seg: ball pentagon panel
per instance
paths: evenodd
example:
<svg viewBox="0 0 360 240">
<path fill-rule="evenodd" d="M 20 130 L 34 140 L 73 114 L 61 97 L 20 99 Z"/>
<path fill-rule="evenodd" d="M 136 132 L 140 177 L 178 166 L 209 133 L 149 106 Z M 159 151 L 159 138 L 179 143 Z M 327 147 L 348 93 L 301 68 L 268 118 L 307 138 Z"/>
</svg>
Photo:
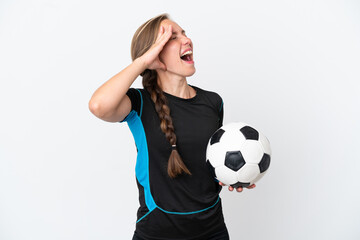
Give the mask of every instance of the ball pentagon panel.
<svg viewBox="0 0 360 240">
<path fill-rule="evenodd" d="M 238 171 L 239 169 L 245 165 L 245 161 L 240 151 L 228 151 L 226 152 L 225 161 L 225 166 L 229 168 L 234 171 Z"/>
<path fill-rule="evenodd" d="M 265 153 L 264 154 L 261 160 L 258 165 L 261 173 L 265 172 L 269 167 L 270 163 L 270 155 L 269 155 Z"/>
<path fill-rule="evenodd" d="M 241 128 L 240 131 L 244 136 L 247 140 L 258 140 L 259 138 L 259 132 L 255 129 L 249 126 L 245 126 Z"/>
<path fill-rule="evenodd" d="M 236 183 L 231 185 L 233 188 L 243 187 L 247 187 L 250 186 L 251 183 L 239 182 Z"/>
<path fill-rule="evenodd" d="M 210 145 L 212 145 L 219 142 L 222 136 L 225 132 L 224 130 L 220 128 L 220 129 L 217 130 L 212 136 L 210 140 Z"/>
</svg>

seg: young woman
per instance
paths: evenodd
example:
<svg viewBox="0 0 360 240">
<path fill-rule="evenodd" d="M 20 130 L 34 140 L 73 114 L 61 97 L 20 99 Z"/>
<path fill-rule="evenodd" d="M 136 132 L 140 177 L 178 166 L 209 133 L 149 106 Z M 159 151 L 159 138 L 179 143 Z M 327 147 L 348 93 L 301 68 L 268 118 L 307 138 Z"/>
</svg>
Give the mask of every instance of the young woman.
<svg viewBox="0 0 360 240">
<path fill-rule="evenodd" d="M 89 103 L 90 111 L 99 118 L 111 122 L 127 122 L 135 140 L 138 153 L 136 167 L 136 177 L 139 190 L 139 198 L 140 206 L 138 210 L 136 228 L 133 239 L 187 239 L 205 239 L 224 240 L 229 238 L 223 216 L 219 194 L 222 184 L 215 181 L 206 165 L 206 149 L 207 143 L 212 134 L 222 125 L 223 113 L 223 103 L 221 98 L 218 94 L 188 85 L 186 77 L 192 76 L 195 72 L 192 41 L 186 35 L 184 30 L 177 24 L 169 19 L 168 15 L 164 14 L 148 20 L 135 32 L 131 47 L 132 63 L 101 86 L 93 95 Z M 140 74 L 143 78 L 143 89 L 129 88 Z M 241 187 L 236 190 L 242 192 Z M 230 192 L 234 188 L 229 187 Z"/>
</svg>

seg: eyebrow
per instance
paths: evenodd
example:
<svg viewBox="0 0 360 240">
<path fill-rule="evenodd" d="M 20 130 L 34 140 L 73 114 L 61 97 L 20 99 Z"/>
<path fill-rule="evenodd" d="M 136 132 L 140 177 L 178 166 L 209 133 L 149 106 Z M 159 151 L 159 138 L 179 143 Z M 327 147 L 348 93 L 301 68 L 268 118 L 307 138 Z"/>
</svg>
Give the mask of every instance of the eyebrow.
<svg viewBox="0 0 360 240">
<path fill-rule="evenodd" d="M 182 29 L 181 34 L 185 34 L 185 30 L 183 30 Z M 177 34 L 177 32 L 172 32 L 172 34 Z"/>
</svg>

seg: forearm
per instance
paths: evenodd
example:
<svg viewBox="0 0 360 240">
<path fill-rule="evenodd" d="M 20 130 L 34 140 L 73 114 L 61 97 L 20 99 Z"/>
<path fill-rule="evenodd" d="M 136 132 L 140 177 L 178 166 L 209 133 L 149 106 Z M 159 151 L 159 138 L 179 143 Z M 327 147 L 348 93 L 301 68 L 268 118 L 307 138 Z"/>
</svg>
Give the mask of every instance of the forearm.
<svg viewBox="0 0 360 240">
<path fill-rule="evenodd" d="M 89 105 L 90 110 L 97 116 L 103 116 L 110 112 L 116 111 L 117 107 L 118 108 L 131 85 L 140 74 L 146 69 L 145 65 L 142 60 L 139 58 L 134 61 L 128 66 L 120 72 L 115 75 L 99 87 L 94 93 L 90 100 Z"/>
</svg>

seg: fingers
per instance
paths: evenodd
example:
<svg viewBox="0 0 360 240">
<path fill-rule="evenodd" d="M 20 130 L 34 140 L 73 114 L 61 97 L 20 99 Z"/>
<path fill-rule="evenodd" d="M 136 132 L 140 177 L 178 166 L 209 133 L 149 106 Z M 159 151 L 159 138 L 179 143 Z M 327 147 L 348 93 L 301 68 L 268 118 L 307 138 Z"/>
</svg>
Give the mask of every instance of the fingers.
<svg viewBox="0 0 360 240">
<path fill-rule="evenodd" d="M 155 43 L 157 43 L 162 46 L 163 46 L 167 43 L 170 38 L 172 34 L 172 26 L 170 25 L 169 24 L 165 30 L 165 28 L 164 26 L 160 26 L 160 28 L 157 39 Z"/>
<path fill-rule="evenodd" d="M 249 189 L 252 189 L 256 187 L 256 186 L 257 185 L 253 184 L 247 187 L 245 188 Z M 240 187 L 236 188 L 237 193 L 238 192 L 242 192 L 243 191 L 243 187 Z M 233 191 L 234 189 L 234 187 L 230 186 L 228 188 L 229 191 Z M 219 181 L 219 185 L 224 186 L 226 186 L 224 183 L 220 182 Z"/>
<path fill-rule="evenodd" d="M 239 187 L 237 188 L 236 189 L 237 192 L 242 192 L 243 190 L 243 188 L 241 187 Z M 228 190 L 232 192 L 235 188 L 231 186 L 230 187 L 229 185 Z"/>
<path fill-rule="evenodd" d="M 161 69 L 165 71 L 167 70 L 167 69 L 166 65 L 162 62 L 160 61 L 159 56 L 160 52 L 162 51 L 164 46 L 168 41 L 170 38 L 172 34 L 172 27 L 170 24 L 168 27 L 160 26 L 157 39 L 156 39 L 155 43 L 151 46 L 149 50 L 141 56 L 145 65 L 147 69 L 155 70 L 156 69 Z"/>
<path fill-rule="evenodd" d="M 158 40 L 164 32 L 165 31 L 163 26 L 160 26 L 157 38 Z"/>
<path fill-rule="evenodd" d="M 237 188 L 236 189 L 237 192 L 242 192 L 243 190 L 243 188 L 241 187 L 239 187 Z M 230 186 L 228 188 L 229 191 L 233 191 L 234 189 L 234 187 Z M 223 186 L 223 187 L 227 185 L 221 182 L 219 182 L 219 185 Z"/>
<path fill-rule="evenodd" d="M 158 35 L 156 38 L 156 41 L 164 34 L 165 30 L 164 26 L 160 26 L 159 30 Z"/>
</svg>

